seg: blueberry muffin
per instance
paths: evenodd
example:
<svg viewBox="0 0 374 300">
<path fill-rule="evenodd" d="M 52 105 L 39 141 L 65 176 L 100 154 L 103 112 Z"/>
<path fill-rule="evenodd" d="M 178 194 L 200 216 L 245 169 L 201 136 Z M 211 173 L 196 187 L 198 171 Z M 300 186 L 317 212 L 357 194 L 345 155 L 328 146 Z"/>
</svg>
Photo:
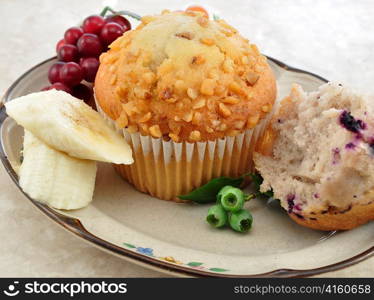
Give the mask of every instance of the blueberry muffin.
<svg viewBox="0 0 374 300">
<path fill-rule="evenodd" d="M 290 96 L 284 99 L 266 131 L 257 146 L 257 152 L 254 156 L 256 167 L 265 180 L 260 188 L 264 191 L 273 188 L 275 198 L 280 199 L 282 207 L 286 210 L 292 219 L 301 225 L 320 230 L 345 230 L 353 228 L 374 219 L 374 128 L 373 99 L 369 97 L 360 95 L 349 89 L 338 84 L 329 83 L 320 87 L 318 91 L 310 93 L 305 93 L 300 86 L 295 85 L 292 90 Z"/>
</svg>

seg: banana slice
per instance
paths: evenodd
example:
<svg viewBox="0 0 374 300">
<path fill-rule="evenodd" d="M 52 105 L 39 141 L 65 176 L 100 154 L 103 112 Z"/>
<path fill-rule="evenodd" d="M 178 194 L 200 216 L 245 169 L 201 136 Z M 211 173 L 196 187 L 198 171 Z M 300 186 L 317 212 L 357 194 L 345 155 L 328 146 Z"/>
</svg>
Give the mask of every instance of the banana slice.
<svg viewBox="0 0 374 300">
<path fill-rule="evenodd" d="M 113 163 L 118 164 L 129 164 L 133 163 L 132 152 L 130 147 L 123 138 L 112 128 L 106 123 L 100 115 L 89 106 L 80 100 L 63 91 L 49 90 L 30 94 L 13 100 L 5 104 L 7 113 L 11 117 L 20 125 L 29 131 L 46 144 L 55 149 L 66 153 L 73 157 Z"/>
<path fill-rule="evenodd" d="M 58 209 L 78 209 L 87 206 L 92 200 L 94 190 L 97 167 L 95 161 L 84 160 L 71 157 L 48 146 L 35 137 L 32 133 L 25 131 L 24 141 L 23 160 L 19 173 L 19 182 L 24 192 L 28 194 L 33 199 Z"/>
</svg>

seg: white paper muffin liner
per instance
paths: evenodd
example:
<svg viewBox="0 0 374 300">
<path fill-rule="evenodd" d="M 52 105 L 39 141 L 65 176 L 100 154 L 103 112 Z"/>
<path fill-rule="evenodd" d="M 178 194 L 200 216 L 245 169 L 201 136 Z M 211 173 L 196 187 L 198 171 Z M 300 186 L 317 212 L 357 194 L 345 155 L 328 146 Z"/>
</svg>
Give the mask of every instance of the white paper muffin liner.
<svg viewBox="0 0 374 300">
<path fill-rule="evenodd" d="M 130 165 L 114 165 L 116 171 L 139 190 L 161 199 L 182 202 L 176 196 L 185 194 L 207 182 L 213 178 L 223 176 L 237 177 L 254 169 L 252 158 L 254 147 L 258 139 L 262 134 L 270 118 L 270 114 L 265 118 L 254 128 L 246 131 L 234 137 L 227 137 L 212 141 L 191 143 L 183 142 L 166 141 L 161 138 L 154 138 L 150 136 L 143 136 L 139 133 L 130 133 L 125 129 L 119 129 L 116 123 L 103 112 L 96 100 L 97 109 L 104 119 L 124 137 L 133 150 L 134 163 Z"/>
</svg>

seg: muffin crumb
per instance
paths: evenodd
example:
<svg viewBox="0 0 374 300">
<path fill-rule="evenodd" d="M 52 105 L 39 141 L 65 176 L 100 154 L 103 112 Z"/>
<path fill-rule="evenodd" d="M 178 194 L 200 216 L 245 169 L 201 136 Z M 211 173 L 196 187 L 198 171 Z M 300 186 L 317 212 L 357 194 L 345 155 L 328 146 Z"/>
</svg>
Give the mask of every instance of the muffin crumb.
<svg viewBox="0 0 374 300">
<path fill-rule="evenodd" d="M 188 88 L 187 91 L 187 95 L 192 99 L 196 99 L 198 97 L 198 93 L 197 90 L 196 90 L 192 88 Z"/>
<path fill-rule="evenodd" d="M 206 99 L 202 98 L 199 98 L 201 99 L 197 99 L 199 100 L 195 102 L 192 107 L 194 109 L 198 109 L 203 108 L 206 104 Z"/>
<path fill-rule="evenodd" d="M 199 65 L 203 64 L 206 60 L 205 59 L 202 55 L 196 55 L 198 56 L 193 56 L 191 63 L 195 65 Z"/>
<path fill-rule="evenodd" d="M 254 116 L 250 116 L 247 123 L 247 128 L 251 129 L 255 127 L 259 121 L 260 117 L 260 115 L 258 114 Z"/>
<path fill-rule="evenodd" d="M 189 40 L 192 40 L 194 36 L 192 33 L 188 32 L 181 32 L 183 33 L 179 33 L 175 34 L 175 36 Z"/>
<path fill-rule="evenodd" d="M 196 130 L 195 130 L 191 132 L 189 137 L 191 141 L 197 142 L 195 141 L 200 141 L 201 137 L 200 131 Z"/>
<path fill-rule="evenodd" d="M 200 90 L 200 92 L 204 95 L 212 96 L 214 93 L 214 89 L 216 85 L 215 80 L 211 79 L 205 79 L 202 83 Z"/>
<path fill-rule="evenodd" d="M 226 97 L 221 100 L 223 103 L 228 104 L 235 104 L 239 103 L 240 100 L 239 99 L 235 97 L 229 96 L 230 97 Z"/>
<path fill-rule="evenodd" d="M 173 133 L 169 133 L 169 136 L 173 141 L 178 143 L 179 141 L 180 143 L 180 139 L 178 135 Z"/>
<path fill-rule="evenodd" d="M 160 138 L 162 135 L 159 125 L 154 125 L 150 127 L 149 126 L 149 131 L 152 136 L 156 138 Z"/>
<path fill-rule="evenodd" d="M 258 74 L 254 72 L 248 72 L 246 76 L 246 80 L 247 84 L 251 86 L 255 85 L 259 78 L 259 74 Z"/>
<path fill-rule="evenodd" d="M 202 44 L 209 46 L 211 46 L 215 44 L 215 41 L 213 39 L 209 38 L 201 38 L 200 41 Z"/>
<path fill-rule="evenodd" d="M 140 123 L 144 123 L 148 122 L 151 118 L 152 117 L 152 113 L 150 112 L 146 113 L 143 117 L 142 116 L 139 120 Z"/>
<path fill-rule="evenodd" d="M 224 103 L 220 103 L 219 106 L 219 110 L 220 114 L 224 117 L 229 117 L 231 115 L 231 111 Z"/>
</svg>

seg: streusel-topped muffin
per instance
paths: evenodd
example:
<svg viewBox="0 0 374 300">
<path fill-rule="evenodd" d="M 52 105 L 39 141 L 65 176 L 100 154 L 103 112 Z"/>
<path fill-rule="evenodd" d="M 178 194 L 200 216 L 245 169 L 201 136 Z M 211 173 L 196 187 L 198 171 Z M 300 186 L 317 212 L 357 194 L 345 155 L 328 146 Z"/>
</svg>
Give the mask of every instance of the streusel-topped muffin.
<svg viewBox="0 0 374 300">
<path fill-rule="evenodd" d="M 253 142 L 260 134 L 260 123 L 272 108 L 276 95 L 275 79 L 265 57 L 261 55 L 256 46 L 240 36 L 236 30 L 222 20 L 213 21 L 198 13 L 190 12 L 167 12 L 160 15 L 143 17 L 141 25 L 134 30 L 127 32 L 110 46 L 110 50 L 100 57 L 101 64 L 95 82 L 95 95 L 99 108 L 108 119 L 116 122 L 117 127 L 124 130 L 125 136 L 132 140 L 135 154 L 135 165 L 120 167 L 120 173 L 141 190 L 165 199 L 171 199 L 200 185 L 215 176 L 226 175 L 237 176 L 251 169 L 251 149 Z M 138 175 L 140 169 L 146 173 L 156 168 L 160 174 L 155 174 L 148 179 L 143 175 Z M 163 188 L 157 183 L 155 177 L 163 184 Z M 177 183 L 179 177 L 184 183 Z M 139 144 L 135 139 L 139 137 Z"/>
</svg>

